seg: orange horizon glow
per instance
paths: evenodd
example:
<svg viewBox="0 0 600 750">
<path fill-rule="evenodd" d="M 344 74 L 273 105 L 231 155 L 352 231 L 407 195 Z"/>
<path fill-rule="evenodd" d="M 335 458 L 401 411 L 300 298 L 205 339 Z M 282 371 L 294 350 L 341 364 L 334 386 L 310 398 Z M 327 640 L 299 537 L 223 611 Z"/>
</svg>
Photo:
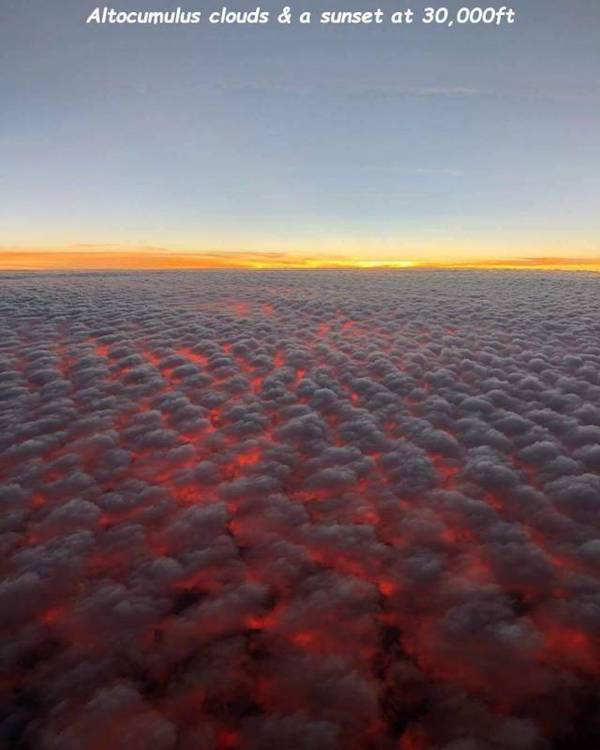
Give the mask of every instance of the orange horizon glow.
<svg viewBox="0 0 600 750">
<path fill-rule="evenodd" d="M 463 259 L 433 261 L 410 259 L 371 259 L 348 256 L 304 255 L 275 252 L 173 252 L 160 248 L 142 248 L 131 251 L 126 249 L 110 250 L 89 250 L 83 245 L 81 249 L 57 250 L 13 249 L 0 249 L 0 271 L 33 271 L 166 270 L 217 270 L 221 269 L 242 270 L 271 270 L 284 269 L 295 270 L 360 269 L 364 270 L 405 269 L 541 270 L 600 271 L 600 257 L 521 257 L 482 259 Z"/>
</svg>

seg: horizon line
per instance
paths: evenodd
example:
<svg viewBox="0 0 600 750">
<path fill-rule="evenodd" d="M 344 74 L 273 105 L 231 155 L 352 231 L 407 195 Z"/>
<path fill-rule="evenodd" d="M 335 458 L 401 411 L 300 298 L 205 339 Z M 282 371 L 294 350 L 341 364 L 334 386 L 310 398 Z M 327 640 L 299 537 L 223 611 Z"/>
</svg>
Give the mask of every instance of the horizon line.
<svg viewBox="0 0 600 750">
<path fill-rule="evenodd" d="M 499 257 L 484 259 L 429 260 L 401 259 L 373 259 L 350 256 L 293 255 L 280 252 L 171 252 L 165 248 L 139 247 L 133 252 L 122 249 L 114 250 L 114 246 L 81 245 L 76 249 L 62 250 L 0 249 L 0 272 L 81 271 L 249 270 L 450 270 L 454 269 L 493 270 L 531 270 L 600 271 L 600 255 L 589 257 L 543 256 Z"/>
</svg>

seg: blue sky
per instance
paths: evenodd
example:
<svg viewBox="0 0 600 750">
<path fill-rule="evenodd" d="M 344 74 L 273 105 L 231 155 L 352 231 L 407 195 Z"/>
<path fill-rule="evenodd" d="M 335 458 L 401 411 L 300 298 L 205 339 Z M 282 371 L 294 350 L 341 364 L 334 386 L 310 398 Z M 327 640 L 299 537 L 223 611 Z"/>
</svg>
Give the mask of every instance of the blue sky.
<svg viewBox="0 0 600 750">
<path fill-rule="evenodd" d="M 95 3 L 67 0 L 21 2 L 5 0 L 0 8 L 0 192 L 0 246 L 38 249 L 76 246 L 157 247 L 186 251 L 316 253 L 366 257 L 428 259 L 463 257 L 599 256 L 600 56 L 600 4 L 595 0 L 522 0 L 513 4 L 518 18 L 512 27 L 431 28 L 420 25 L 352 27 L 218 27 L 203 23 L 190 27 L 85 26 L 84 20 Z M 402 4 L 346 2 L 292 4 L 293 10 L 403 8 Z M 175 8 L 177 3 L 120 2 L 116 9 Z M 194 2 L 181 7 L 205 11 L 223 4 Z M 257 6 L 248 2 L 227 7 L 248 10 Z M 410 6 L 418 13 L 428 3 L 418 2 Z M 279 10 L 283 5 L 268 3 L 260 7 Z M 447 2 L 451 10 L 464 3 Z"/>
</svg>

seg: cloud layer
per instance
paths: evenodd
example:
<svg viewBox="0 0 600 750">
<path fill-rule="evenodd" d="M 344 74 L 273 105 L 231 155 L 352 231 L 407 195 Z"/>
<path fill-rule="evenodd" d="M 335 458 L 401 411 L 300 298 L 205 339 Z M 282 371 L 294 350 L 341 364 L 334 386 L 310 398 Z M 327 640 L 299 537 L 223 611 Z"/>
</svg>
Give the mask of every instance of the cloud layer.
<svg viewBox="0 0 600 750">
<path fill-rule="evenodd" d="M 48 750 L 430 750 L 537 750 L 599 747 L 600 653 L 600 324 L 593 276 L 552 274 L 295 272 L 8 276 L 0 278 L 0 474 L 2 570 L 0 616 L 3 714 L 0 738 L 6 747 Z"/>
</svg>

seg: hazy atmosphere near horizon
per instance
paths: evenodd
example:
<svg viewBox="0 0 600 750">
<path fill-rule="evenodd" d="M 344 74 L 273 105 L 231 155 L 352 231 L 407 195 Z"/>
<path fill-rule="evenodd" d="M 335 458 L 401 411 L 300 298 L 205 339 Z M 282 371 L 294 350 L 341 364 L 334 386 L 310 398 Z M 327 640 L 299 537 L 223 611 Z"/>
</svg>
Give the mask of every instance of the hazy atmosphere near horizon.
<svg viewBox="0 0 600 750">
<path fill-rule="evenodd" d="M 120 25 L 85 21 L 110 12 L 85 0 L 0 0 L 0 750 L 598 750 L 600 746 L 600 325 L 599 284 L 600 6 L 596 0 L 518 1 L 515 23 L 492 27 L 405 25 L 210 25 Z M 140 14 L 163 8 L 124 0 L 118 12 Z M 362 8 L 338 0 L 309 10 Z M 176 16 L 222 6 L 174 9 Z M 508 6 L 490 6 L 491 12 L 506 20 Z"/>
<path fill-rule="evenodd" d="M 11 267 L 126 265 L 317 265 L 326 261 L 424 263 L 485 262 L 548 258 L 574 263 L 599 261 L 600 5 L 594 0 L 517 0 L 515 24 L 502 27 L 414 25 L 329 26 L 209 24 L 208 13 L 218 2 L 181 7 L 205 11 L 203 22 L 193 26 L 121 26 L 84 23 L 96 6 L 89 0 L 3 0 L 0 6 L 0 151 L 1 155 L 0 266 Z M 378 7 L 336 0 L 325 5 L 292 5 L 294 11 Z M 174 8 L 176 4 L 150 0 L 143 9 Z M 118 9 L 141 9 L 135 0 L 123 0 Z M 283 7 L 270 2 L 261 6 L 275 14 Z M 419 16 L 427 4 L 420 0 L 412 6 Z M 464 3 L 446 2 L 452 13 Z M 397 7 L 383 2 L 386 13 Z M 256 5 L 227 6 L 249 10 Z"/>
</svg>

